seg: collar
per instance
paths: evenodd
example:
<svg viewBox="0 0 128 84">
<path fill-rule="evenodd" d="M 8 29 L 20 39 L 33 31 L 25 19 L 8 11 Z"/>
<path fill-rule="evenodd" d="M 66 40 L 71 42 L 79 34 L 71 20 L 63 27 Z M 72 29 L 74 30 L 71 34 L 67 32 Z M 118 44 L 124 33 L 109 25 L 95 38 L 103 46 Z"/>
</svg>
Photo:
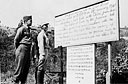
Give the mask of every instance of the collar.
<svg viewBox="0 0 128 84">
<path fill-rule="evenodd" d="M 29 28 L 25 23 L 24 26 L 24 27 Z"/>
</svg>

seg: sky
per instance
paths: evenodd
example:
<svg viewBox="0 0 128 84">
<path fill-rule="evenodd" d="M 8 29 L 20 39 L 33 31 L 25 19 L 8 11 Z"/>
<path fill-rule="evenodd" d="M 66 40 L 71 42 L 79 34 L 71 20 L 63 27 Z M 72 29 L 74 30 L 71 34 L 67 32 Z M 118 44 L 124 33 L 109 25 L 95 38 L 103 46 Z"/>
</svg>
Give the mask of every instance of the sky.
<svg viewBox="0 0 128 84">
<path fill-rule="evenodd" d="M 103 0 L 0 0 L 0 17 L 1 23 L 7 26 L 12 27 L 17 27 L 18 24 L 23 17 L 23 16 L 28 15 L 32 15 L 33 17 L 33 25 L 38 25 L 42 24 L 46 22 L 49 22 L 54 28 L 54 17 L 58 15 L 62 14 L 66 12 L 72 11 L 72 10 L 87 6 L 88 5 L 101 1 Z M 120 27 L 128 26 L 128 20 L 127 22 L 128 16 L 128 0 L 119 0 L 120 12 Z"/>
</svg>

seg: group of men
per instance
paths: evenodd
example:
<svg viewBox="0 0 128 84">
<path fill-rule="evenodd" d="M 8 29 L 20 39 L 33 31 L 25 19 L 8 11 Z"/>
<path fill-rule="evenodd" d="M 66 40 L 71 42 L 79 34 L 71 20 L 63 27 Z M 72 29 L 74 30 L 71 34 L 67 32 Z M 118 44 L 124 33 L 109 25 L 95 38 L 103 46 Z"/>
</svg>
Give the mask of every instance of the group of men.
<svg viewBox="0 0 128 84">
<path fill-rule="evenodd" d="M 22 25 L 18 26 L 14 40 L 15 52 L 16 57 L 16 61 L 17 67 L 14 73 L 14 83 L 17 84 L 25 84 L 26 82 L 27 77 L 29 70 L 31 58 L 30 53 L 31 52 L 32 40 L 31 28 L 32 22 L 32 16 L 24 16 L 23 18 Z M 46 34 L 46 31 L 47 33 L 49 23 L 46 23 L 41 26 L 41 31 L 38 35 L 37 38 L 38 46 L 37 44 L 38 48 L 39 58 L 38 63 L 36 69 L 35 77 L 36 81 L 36 84 L 43 84 L 44 72 L 45 72 L 44 67 L 45 69 L 44 65 L 46 61 L 46 56 L 48 52 L 48 48 L 46 46 L 50 45 L 49 44 L 48 38 Z"/>
</svg>

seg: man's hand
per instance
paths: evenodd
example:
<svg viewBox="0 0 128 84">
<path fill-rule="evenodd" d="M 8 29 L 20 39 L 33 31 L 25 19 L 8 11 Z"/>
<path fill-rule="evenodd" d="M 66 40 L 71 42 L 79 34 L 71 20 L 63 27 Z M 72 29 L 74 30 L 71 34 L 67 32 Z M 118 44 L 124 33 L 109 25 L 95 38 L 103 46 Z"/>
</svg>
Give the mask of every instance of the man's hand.
<svg viewBox="0 0 128 84">
<path fill-rule="evenodd" d="M 45 59 L 45 55 L 40 55 L 39 60 L 40 61 Z"/>
</svg>

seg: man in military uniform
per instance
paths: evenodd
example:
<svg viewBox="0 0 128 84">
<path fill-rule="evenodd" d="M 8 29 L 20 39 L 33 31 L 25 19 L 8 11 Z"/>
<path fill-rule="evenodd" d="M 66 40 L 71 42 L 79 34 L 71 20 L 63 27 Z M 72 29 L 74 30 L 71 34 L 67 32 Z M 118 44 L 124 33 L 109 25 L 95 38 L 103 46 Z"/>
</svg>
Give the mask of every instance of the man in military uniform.
<svg viewBox="0 0 128 84">
<path fill-rule="evenodd" d="M 40 33 L 39 33 L 37 38 L 39 51 L 39 59 L 38 64 L 36 70 L 36 84 L 43 84 L 44 80 L 45 67 L 46 61 L 48 54 L 48 46 L 49 42 L 48 44 L 48 38 L 46 34 L 46 33 L 48 29 L 48 24 L 50 23 L 45 23 L 47 24 L 42 25 L 41 29 L 42 27 L 42 29 Z"/>
<path fill-rule="evenodd" d="M 23 19 L 24 23 L 23 26 L 22 26 L 19 28 L 18 29 L 16 35 L 14 39 L 14 44 L 16 51 L 15 50 L 16 57 L 16 61 L 17 67 L 14 74 L 14 80 L 15 84 L 19 84 L 20 81 L 22 83 L 20 84 L 25 84 L 29 70 L 30 64 L 30 56 L 31 42 L 32 44 L 31 39 L 30 27 L 32 24 L 32 16 L 24 16 Z"/>
</svg>

